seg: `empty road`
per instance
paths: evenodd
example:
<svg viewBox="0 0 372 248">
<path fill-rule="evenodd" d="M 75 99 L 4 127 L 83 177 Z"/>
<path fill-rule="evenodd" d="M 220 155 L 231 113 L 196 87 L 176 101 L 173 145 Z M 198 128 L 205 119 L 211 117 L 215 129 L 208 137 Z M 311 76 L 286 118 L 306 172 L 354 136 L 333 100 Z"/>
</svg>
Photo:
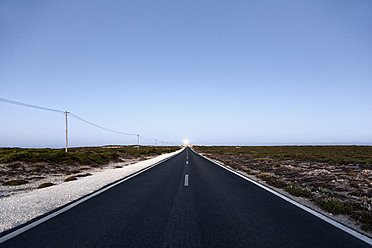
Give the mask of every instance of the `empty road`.
<svg viewBox="0 0 372 248">
<path fill-rule="evenodd" d="M 205 159 L 188 148 L 176 156 L 138 175 L 27 231 L 1 244 L 0 247 L 135 247 L 287 247 L 323 247 L 370 247 L 368 244 L 344 232 L 238 176 Z"/>
</svg>

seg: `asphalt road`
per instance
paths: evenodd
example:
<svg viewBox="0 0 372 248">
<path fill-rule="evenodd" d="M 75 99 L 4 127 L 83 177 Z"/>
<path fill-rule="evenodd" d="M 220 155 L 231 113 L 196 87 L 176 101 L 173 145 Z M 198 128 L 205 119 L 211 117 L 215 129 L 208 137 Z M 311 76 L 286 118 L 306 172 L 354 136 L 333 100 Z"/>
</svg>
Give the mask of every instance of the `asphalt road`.
<svg viewBox="0 0 372 248">
<path fill-rule="evenodd" d="M 323 247 L 371 247 L 365 243 L 253 184 L 186 149 L 181 153 L 159 165 L 94 197 L 75 207 L 1 244 L 0 247 L 128 247 L 286 247 Z"/>
</svg>

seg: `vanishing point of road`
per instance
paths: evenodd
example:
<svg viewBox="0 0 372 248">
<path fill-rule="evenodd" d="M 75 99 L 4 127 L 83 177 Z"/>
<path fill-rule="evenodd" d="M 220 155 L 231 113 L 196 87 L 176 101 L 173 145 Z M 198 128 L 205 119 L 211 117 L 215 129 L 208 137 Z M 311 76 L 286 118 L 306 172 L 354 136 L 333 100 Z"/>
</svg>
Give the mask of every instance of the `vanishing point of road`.
<svg viewBox="0 0 372 248">
<path fill-rule="evenodd" d="M 300 247 L 304 248 L 327 247 L 370 247 L 368 244 L 299 208 L 271 193 L 193 152 L 189 147 L 182 152 L 160 164 L 112 188 L 29 230 L 1 244 L 0 247 L 70 247 L 220 247 Z"/>
</svg>

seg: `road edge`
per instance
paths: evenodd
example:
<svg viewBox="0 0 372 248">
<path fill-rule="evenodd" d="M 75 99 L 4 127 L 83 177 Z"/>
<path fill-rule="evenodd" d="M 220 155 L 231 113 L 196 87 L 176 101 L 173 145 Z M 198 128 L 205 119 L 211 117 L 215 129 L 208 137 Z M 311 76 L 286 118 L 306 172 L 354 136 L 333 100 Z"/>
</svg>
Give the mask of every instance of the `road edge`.
<svg viewBox="0 0 372 248">
<path fill-rule="evenodd" d="M 183 148 L 178 151 L 174 154 L 144 168 L 125 177 L 106 185 L 99 189 L 80 198 L 73 201 L 42 215 L 35 218 L 25 223 L 7 230 L 0 234 L 0 244 L 1 244 L 21 234 L 22 233 L 27 231 L 38 225 L 51 219 L 63 213 L 84 202 L 122 183 L 150 169 L 176 156 L 181 153 L 185 149 Z"/>
<path fill-rule="evenodd" d="M 195 150 L 191 149 L 194 153 L 210 161 L 234 174 L 235 174 L 244 179 L 254 184 L 271 193 L 292 204 L 313 215 L 334 226 L 351 235 L 368 244 L 372 246 L 372 239 L 334 220 L 329 218 L 321 213 L 317 212 L 317 211 L 305 206 L 298 202 L 260 183 L 248 177 L 229 167 L 218 161 L 209 158 L 196 152 Z"/>
</svg>

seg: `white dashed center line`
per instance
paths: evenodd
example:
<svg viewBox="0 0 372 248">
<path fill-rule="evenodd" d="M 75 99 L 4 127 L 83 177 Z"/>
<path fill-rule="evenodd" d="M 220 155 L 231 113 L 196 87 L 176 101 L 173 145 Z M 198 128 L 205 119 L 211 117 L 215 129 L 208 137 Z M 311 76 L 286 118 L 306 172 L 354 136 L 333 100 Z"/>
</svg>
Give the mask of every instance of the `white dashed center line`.
<svg viewBox="0 0 372 248">
<path fill-rule="evenodd" d="M 185 174 L 185 181 L 184 185 L 185 187 L 189 185 L 189 178 L 188 174 Z"/>
</svg>

